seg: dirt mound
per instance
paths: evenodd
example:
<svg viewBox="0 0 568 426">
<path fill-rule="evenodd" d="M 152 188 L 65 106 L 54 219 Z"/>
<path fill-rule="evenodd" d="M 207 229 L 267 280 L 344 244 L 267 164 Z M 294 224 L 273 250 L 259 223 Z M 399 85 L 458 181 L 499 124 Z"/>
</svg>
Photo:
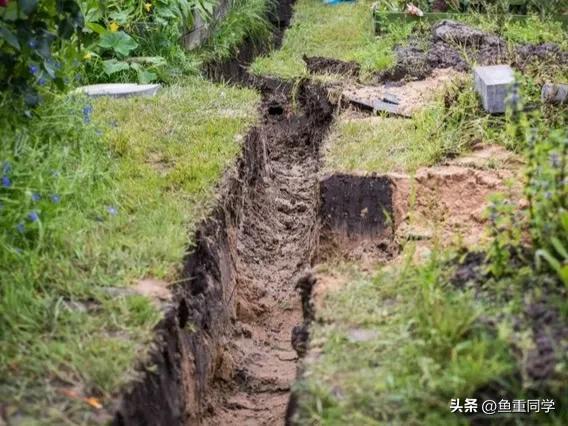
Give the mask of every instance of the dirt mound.
<svg viewBox="0 0 568 426">
<path fill-rule="evenodd" d="M 499 170 L 485 170 L 465 165 L 451 164 L 420 169 L 413 179 L 403 175 L 391 175 L 395 186 L 394 215 L 397 226 L 397 238 L 404 240 L 438 240 L 444 245 L 460 240 L 467 246 L 475 245 L 485 238 L 484 229 L 487 220 L 485 214 L 488 204 L 489 194 L 508 191 L 506 181 L 516 177 L 515 170 L 503 168 Z M 518 192 L 514 202 L 522 203 Z M 410 194 L 415 194 L 413 199 Z"/>
<path fill-rule="evenodd" d="M 473 64 L 490 65 L 501 63 L 509 63 L 521 70 L 525 69 L 530 64 L 537 62 L 544 64 L 558 65 L 562 66 L 568 64 L 568 52 L 561 50 L 557 45 L 549 43 L 535 45 L 529 44 L 516 46 L 512 48 L 500 37 L 451 20 L 444 20 L 433 26 L 431 39 L 425 42 L 414 35 L 405 46 L 399 46 L 395 49 L 396 63 L 392 68 L 377 74 L 378 82 L 408 80 L 418 80 L 426 78 L 437 68 L 453 68 L 458 71 L 468 71 Z"/>
<path fill-rule="evenodd" d="M 530 44 L 522 45 L 516 48 L 513 65 L 523 72 L 530 65 L 538 62 L 539 63 L 549 64 L 557 66 L 564 66 L 568 65 L 568 51 L 563 51 L 558 45 L 551 43 L 536 44 Z"/>
<path fill-rule="evenodd" d="M 308 57 L 304 54 L 303 59 L 306 64 L 308 71 L 313 74 L 322 73 L 338 74 L 340 75 L 355 76 L 359 75 L 360 69 L 360 65 L 355 62 L 347 62 L 336 59 L 323 57 Z"/>
<path fill-rule="evenodd" d="M 432 27 L 433 41 L 442 41 L 451 44 L 458 44 L 469 47 L 476 46 L 483 44 L 489 44 L 493 42 L 499 42 L 497 37 L 483 32 L 483 31 L 473 28 L 461 23 L 449 20 L 443 20 Z"/>
</svg>

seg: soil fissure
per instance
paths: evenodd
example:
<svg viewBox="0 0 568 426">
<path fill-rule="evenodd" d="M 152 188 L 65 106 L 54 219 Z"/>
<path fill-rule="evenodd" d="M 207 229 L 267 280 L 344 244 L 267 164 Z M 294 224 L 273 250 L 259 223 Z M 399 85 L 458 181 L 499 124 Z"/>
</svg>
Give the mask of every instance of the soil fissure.
<svg viewBox="0 0 568 426">
<path fill-rule="evenodd" d="M 213 425 L 276 424 L 283 423 L 291 385 L 296 376 L 297 356 L 291 345 L 291 330 L 302 321 L 302 304 L 295 288 L 298 278 L 310 265 L 318 240 L 318 193 L 319 147 L 332 120 L 333 108 L 324 88 L 305 82 L 293 93 L 285 85 L 276 89 L 263 88 L 262 119 L 247 135 L 237 167 L 227 175 L 222 186 L 220 201 L 210 218 L 203 222 L 196 233 L 195 244 L 185 262 L 182 283 L 175 290 L 175 302 L 165 307 L 165 317 L 157 328 L 158 337 L 142 380 L 123 396 L 114 419 L 114 425 L 149 425 L 204 424 Z"/>
<path fill-rule="evenodd" d="M 310 265 L 317 243 L 317 222 L 319 147 L 332 117 L 332 108 L 323 89 L 315 86 L 303 86 L 299 92 L 301 111 L 294 111 L 290 93 L 272 93 L 265 99 L 263 125 L 252 132 L 246 155 L 254 157 L 255 177 L 246 187 L 241 221 L 237 234 L 236 328 L 234 337 L 225 348 L 225 356 L 237 367 L 229 377 L 218 377 L 212 397 L 213 413 L 205 423 L 222 425 L 263 424 L 277 424 L 283 420 L 291 384 L 296 376 L 296 355 L 290 344 L 291 329 L 302 321 L 301 303 L 294 287 L 299 278 Z"/>
</svg>

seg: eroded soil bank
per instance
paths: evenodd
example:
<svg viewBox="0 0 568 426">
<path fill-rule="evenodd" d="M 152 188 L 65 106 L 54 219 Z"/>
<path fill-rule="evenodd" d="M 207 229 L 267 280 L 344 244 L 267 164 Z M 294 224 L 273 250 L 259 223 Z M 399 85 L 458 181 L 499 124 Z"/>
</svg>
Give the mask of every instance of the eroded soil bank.
<svg viewBox="0 0 568 426">
<path fill-rule="evenodd" d="M 264 123 L 252 132 L 245 155 L 257 171 L 245 187 L 241 219 L 236 240 L 237 246 L 236 321 L 233 337 L 224 348 L 223 357 L 229 363 L 215 382 L 215 391 L 209 396 L 213 409 L 205 423 L 222 425 L 263 424 L 278 424 L 283 420 L 290 387 L 296 373 L 296 355 L 289 344 L 292 327 L 301 322 L 301 304 L 294 288 L 299 276 L 309 267 L 317 242 L 317 175 L 319 164 L 319 147 L 332 117 L 332 110 L 324 90 L 315 86 L 304 86 L 299 92 L 301 110 L 293 111 L 290 94 L 280 93 L 271 94 L 266 101 Z"/>
<path fill-rule="evenodd" d="M 283 91 L 268 91 L 264 93 L 262 122 L 250 131 L 244 143 L 243 154 L 235 171 L 228 175 L 223 186 L 221 199 L 211 218 L 201 225 L 196 236 L 196 245 L 185 261 L 183 281 L 176 289 L 175 302 L 167 308 L 166 316 L 158 328 L 159 337 L 144 379 L 126 394 L 114 419 L 114 425 L 239 424 L 275 424 L 283 421 L 290 386 L 296 375 L 296 355 L 290 344 L 291 329 L 301 321 L 301 304 L 294 287 L 298 277 L 310 264 L 316 241 L 317 191 L 320 144 L 331 121 L 333 109 L 323 88 L 305 83 L 295 94 Z M 293 107 L 292 94 L 296 100 Z"/>
</svg>

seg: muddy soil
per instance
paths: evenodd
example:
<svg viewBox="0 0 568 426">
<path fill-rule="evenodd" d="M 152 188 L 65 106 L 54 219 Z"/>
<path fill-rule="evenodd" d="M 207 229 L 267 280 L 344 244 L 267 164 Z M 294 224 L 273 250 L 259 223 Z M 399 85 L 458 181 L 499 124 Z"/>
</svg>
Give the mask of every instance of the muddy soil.
<svg viewBox="0 0 568 426">
<path fill-rule="evenodd" d="M 294 93 L 284 90 L 268 90 L 263 93 L 262 120 L 245 138 L 242 156 L 236 169 L 229 172 L 221 189 L 221 199 L 212 216 L 202 223 L 196 234 L 196 244 L 186 258 L 181 285 L 175 288 L 173 296 L 164 307 L 166 317 L 157 327 L 157 337 L 148 367 L 141 366 L 142 379 L 119 401 L 113 425 L 266 425 L 283 424 L 291 384 L 296 376 L 297 355 L 291 343 L 292 329 L 303 322 L 301 297 L 294 288 L 299 278 L 310 266 L 317 243 L 317 223 L 319 148 L 332 119 L 333 108 L 323 88 L 305 83 Z"/>
<path fill-rule="evenodd" d="M 265 101 L 265 114 L 262 125 L 252 132 L 258 150 L 253 155 L 263 157 L 264 170 L 255 175 L 260 177 L 246 187 L 241 223 L 237 233 L 237 260 L 236 320 L 234 336 L 225 348 L 223 358 L 228 361 L 227 370 L 217 377 L 214 390 L 210 395 L 210 414 L 202 423 L 210 425 L 272 425 L 282 423 L 289 396 L 290 386 L 296 375 L 296 355 L 291 346 L 291 330 L 302 321 L 301 303 L 294 286 L 302 273 L 309 267 L 316 246 L 317 186 L 317 174 L 319 166 L 319 147 L 332 117 L 332 109 L 322 88 L 311 86 L 302 89 L 300 95 L 302 111 L 293 111 L 290 94 L 278 93 L 269 95 Z"/>
<path fill-rule="evenodd" d="M 557 45 L 550 43 L 517 45 L 513 47 L 509 46 L 505 40 L 496 35 L 484 32 L 461 23 L 448 20 L 444 20 L 433 26 L 431 38 L 427 40 L 413 35 L 405 46 L 399 46 L 395 49 L 396 63 L 392 68 L 377 74 L 377 81 L 382 82 L 394 82 L 404 80 L 421 80 L 431 75 L 434 69 L 441 68 L 452 68 L 461 72 L 470 71 L 470 64 L 489 65 L 504 63 L 508 63 L 522 71 L 536 63 L 558 66 L 566 66 L 568 62 L 568 52 L 561 50 Z"/>
<path fill-rule="evenodd" d="M 336 59 L 323 57 L 309 57 L 304 55 L 303 59 L 309 72 L 313 74 L 320 74 L 325 73 L 349 76 L 358 76 L 360 71 L 360 65 L 355 62 L 347 62 Z"/>
</svg>

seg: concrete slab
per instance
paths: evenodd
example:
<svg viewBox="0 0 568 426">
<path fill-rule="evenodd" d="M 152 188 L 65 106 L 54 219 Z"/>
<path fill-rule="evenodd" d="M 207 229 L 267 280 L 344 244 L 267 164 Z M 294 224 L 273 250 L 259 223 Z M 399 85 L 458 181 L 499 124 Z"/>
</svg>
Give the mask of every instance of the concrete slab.
<svg viewBox="0 0 568 426">
<path fill-rule="evenodd" d="M 399 105 L 400 103 L 400 98 L 395 95 L 391 93 L 385 93 L 382 100 L 388 103 Z"/>
<path fill-rule="evenodd" d="M 484 109 L 491 114 L 505 113 L 506 109 L 506 99 L 510 92 L 512 86 L 515 81 L 514 73 L 511 67 L 507 65 L 494 65 L 492 66 L 485 66 L 475 67 L 474 72 L 475 86 L 476 90 L 481 96 Z"/>
<path fill-rule="evenodd" d="M 95 97 L 108 96 L 117 98 L 121 98 L 137 96 L 154 96 L 161 86 L 158 84 L 143 84 L 127 83 L 125 84 L 120 83 L 116 84 L 100 84 L 84 86 L 77 88 L 76 92 L 85 94 L 90 97 Z"/>
<path fill-rule="evenodd" d="M 353 105 L 362 110 L 366 111 L 370 111 L 376 114 L 381 113 L 379 112 L 387 113 L 391 115 L 408 118 L 412 117 L 410 115 L 402 111 L 397 104 L 385 101 L 381 99 L 374 100 L 362 98 L 349 93 L 344 93 L 344 97 Z M 392 97 L 390 100 L 394 100 Z"/>
</svg>

